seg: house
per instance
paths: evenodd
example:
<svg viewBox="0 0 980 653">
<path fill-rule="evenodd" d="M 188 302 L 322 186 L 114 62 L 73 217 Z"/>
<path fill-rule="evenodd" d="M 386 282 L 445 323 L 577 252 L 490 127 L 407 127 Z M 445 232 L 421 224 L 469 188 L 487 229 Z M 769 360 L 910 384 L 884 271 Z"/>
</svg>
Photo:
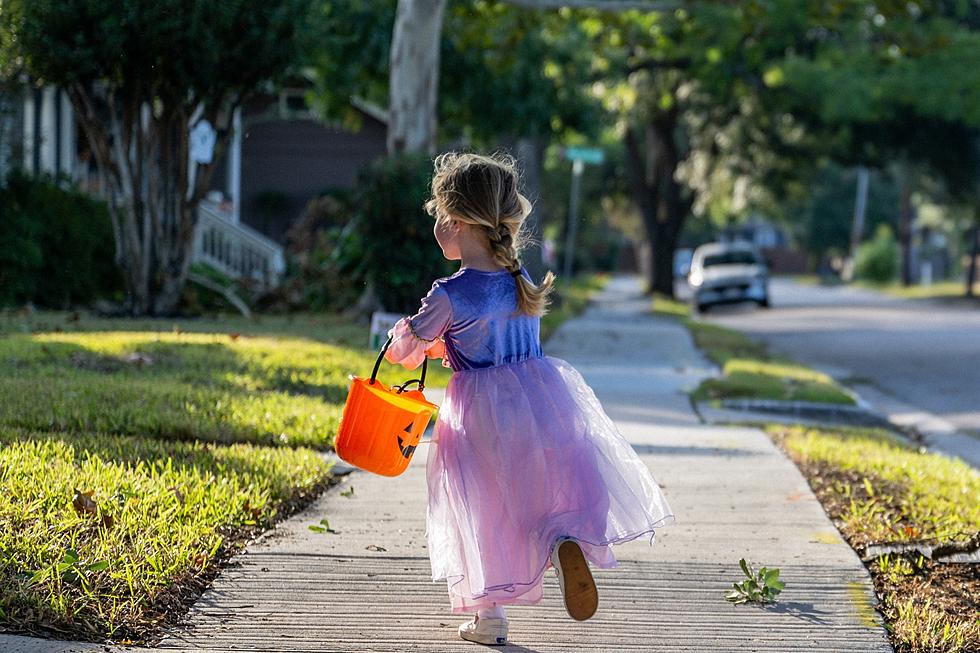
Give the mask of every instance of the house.
<svg viewBox="0 0 980 653">
<path fill-rule="evenodd" d="M 279 90 L 262 93 L 236 112 L 233 133 L 225 153 L 215 164 L 211 191 L 201 204 L 192 260 L 207 263 L 234 278 L 252 280 L 267 286 L 277 285 L 285 270 L 283 243 L 287 228 L 301 213 L 309 200 L 327 190 L 352 189 L 359 167 L 386 152 L 386 117 L 383 111 L 361 100 L 351 100 L 362 119 L 362 129 L 354 132 L 316 118 L 304 100 L 310 83 L 299 77 Z M 49 85 L 42 88 L 27 88 L 18 94 L 8 94 L 0 112 L 0 175 L 17 163 L 33 174 L 48 173 L 67 177 L 92 194 L 101 192 L 99 179 L 65 92 Z"/>
<path fill-rule="evenodd" d="M 350 103 L 362 122 L 357 132 L 322 120 L 315 116 L 307 104 L 306 94 L 312 84 L 305 78 L 296 78 L 278 91 L 262 94 L 254 98 L 241 109 L 239 128 L 225 155 L 217 164 L 214 189 L 221 191 L 232 201 L 235 220 L 282 244 L 289 226 L 300 216 L 309 201 L 327 191 L 348 190 L 354 187 L 358 171 L 367 163 L 386 153 L 387 117 L 384 111 L 356 97 Z"/>
</svg>

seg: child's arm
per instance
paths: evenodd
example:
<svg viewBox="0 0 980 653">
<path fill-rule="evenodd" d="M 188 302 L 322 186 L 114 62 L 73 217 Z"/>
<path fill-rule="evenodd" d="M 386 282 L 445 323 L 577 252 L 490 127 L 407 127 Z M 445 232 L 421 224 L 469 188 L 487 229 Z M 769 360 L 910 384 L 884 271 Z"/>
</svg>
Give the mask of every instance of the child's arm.
<svg viewBox="0 0 980 653">
<path fill-rule="evenodd" d="M 437 357 L 444 355 L 444 343 L 439 339 L 448 328 L 452 319 L 451 304 L 446 290 L 437 281 L 421 303 L 421 307 L 415 315 L 400 319 L 388 333 L 393 338 L 385 357 L 389 362 L 401 364 L 408 369 L 413 369 L 419 366 L 426 356 Z"/>
</svg>

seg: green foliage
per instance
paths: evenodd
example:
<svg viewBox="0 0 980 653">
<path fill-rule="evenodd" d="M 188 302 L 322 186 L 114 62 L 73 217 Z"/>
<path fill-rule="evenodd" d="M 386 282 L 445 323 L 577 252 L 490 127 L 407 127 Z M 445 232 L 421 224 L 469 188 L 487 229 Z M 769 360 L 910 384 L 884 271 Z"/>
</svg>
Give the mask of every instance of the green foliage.
<svg viewBox="0 0 980 653">
<path fill-rule="evenodd" d="M 733 589 L 726 592 L 726 600 L 736 604 L 751 602 L 765 603 L 774 602 L 785 585 L 784 581 L 779 580 L 779 568 L 761 567 L 757 573 L 753 571 L 744 558 L 739 561 L 740 568 L 748 579 L 740 583 L 733 583 Z"/>
<path fill-rule="evenodd" d="M 125 93 L 148 101 L 158 97 L 169 109 L 194 97 L 213 102 L 229 91 L 250 90 L 267 79 L 283 74 L 298 61 L 312 0 L 242 1 L 216 4 L 205 0 L 162 0 L 150 3 L 139 0 L 82 0 L 70 3 L 53 0 L 7 0 L 9 10 L 17 17 L 13 26 L 18 50 L 31 74 L 50 83 L 63 84 L 107 80 Z"/>
<path fill-rule="evenodd" d="M 980 530 L 980 474 L 967 463 L 959 459 L 923 452 L 887 432 L 876 429 L 839 428 L 812 428 L 793 426 L 772 425 L 767 429 L 796 460 L 828 470 L 814 485 L 818 494 L 825 492 L 833 496 L 831 517 L 843 523 L 842 532 L 853 545 L 872 543 L 934 542 L 962 541 Z"/>
<path fill-rule="evenodd" d="M 595 137 L 603 119 L 602 106 L 586 87 L 594 78 L 595 61 L 592 36 L 580 22 L 558 14 L 501 3 L 467 2 L 449 2 L 445 19 L 441 68 L 440 120 L 444 121 L 443 131 L 447 137 L 465 136 L 487 144 L 497 144 L 501 138 L 545 138 L 563 135 L 570 131 Z"/>
<path fill-rule="evenodd" d="M 592 78 L 594 57 L 590 41 L 592 35 L 566 16 L 500 3 L 452 1 L 446 8 L 442 36 L 439 92 L 440 132 L 445 139 L 464 138 L 493 148 L 502 139 L 524 137 L 546 137 L 572 130 L 593 135 L 602 121 L 601 105 L 586 89 Z M 315 17 L 318 32 L 315 56 L 316 90 L 314 99 L 323 114 L 355 128 L 361 119 L 349 100 L 357 95 L 384 107 L 387 102 L 390 46 L 397 4 L 396 0 L 356 0 L 342 3 L 321 3 Z"/>
<path fill-rule="evenodd" d="M 176 312 L 191 250 L 195 208 L 206 190 L 210 171 L 228 142 L 232 112 L 265 85 L 279 81 L 301 63 L 312 0 L 240 0 L 216 3 L 205 0 L 72 0 L 5 0 L 6 26 L 0 62 L 16 59 L 33 82 L 60 86 L 67 90 L 105 185 L 104 194 L 115 218 L 116 259 L 123 274 L 130 312 L 171 314 Z M 188 175 L 188 139 L 176 136 L 189 130 L 199 116 L 216 128 L 215 157 L 211 164 L 199 164 Z M 152 229 L 143 224 L 149 213 Z"/>
<path fill-rule="evenodd" d="M 783 208 L 784 221 L 798 224 L 805 237 L 801 239 L 801 245 L 818 258 L 831 252 L 842 253 L 848 251 L 853 220 L 856 189 L 856 177 L 854 171 L 832 164 L 820 166 L 809 187 L 810 193 L 799 201 L 786 203 Z M 872 233 L 878 224 L 888 222 L 892 219 L 899 201 L 898 190 L 892 180 L 876 171 L 871 171 L 865 217 L 866 233 Z"/>
<path fill-rule="evenodd" d="M 268 296 L 264 304 L 286 310 L 345 311 L 355 304 L 363 290 L 363 276 L 362 271 L 363 245 L 357 227 L 357 221 L 352 219 L 353 207 L 348 192 L 325 194 L 309 202 L 303 216 L 292 226 L 287 234 L 288 265 L 286 278 L 281 288 Z"/>
<path fill-rule="evenodd" d="M 353 201 L 358 242 L 352 243 L 360 255 L 357 277 L 372 283 L 379 299 L 387 311 L 413 313 L 418 309 L 420 299 L 428 292 L 433 280 L 451 273 L 453 266 L 443 258 L 433 234 L 434 219 L 425 212 L 423 205 L 429 197 L 429 188 L 432 172 L 431 162 L 427 156 L 411 155 L 382 158 L 367 166 L 359 176 Z"/>
<path fill-rule="evenodd" d="M 883 284 L 890 282 L 895 278 L 898 270 L 898 259 L 899 255 L 898 246 L 888 225 L 882 224 L 877 228 L 874 239 L 863 244 L 858 248 L 855 259 L 855 274 L 857 278 Z"/>
<path fill-rule="evenodd" d="M 114 248 L 110 221 L 105 204 L 75 190 L 64 190 L 50 177 L 34 178 L 15 170 L 0 189 L 0 226 L 4 235 L 0 243 L 0 305 L 19 304 L 28 301 L 47 306 L 59 308 L 87 302 L 119 291 L 122 285 L 113 265 Z"/>
<path fill-rule="evenodd" d="M 112 435 L 21 431 L 0 426 L 0 477 L 4 490 L 0 495 L 0 623 L 15 630 L 53 629 L 82 639 L 129 638 L 140 641 L 156 629 L 161 615 L 171 608 L 179 585 L 207 571 L 249 528 L 268 527 L 290 502 L 313 492 L 327 480 L 329 466 L 312 450 L 258 447 L 248 445 L 216 446 Z"/>
</svg>

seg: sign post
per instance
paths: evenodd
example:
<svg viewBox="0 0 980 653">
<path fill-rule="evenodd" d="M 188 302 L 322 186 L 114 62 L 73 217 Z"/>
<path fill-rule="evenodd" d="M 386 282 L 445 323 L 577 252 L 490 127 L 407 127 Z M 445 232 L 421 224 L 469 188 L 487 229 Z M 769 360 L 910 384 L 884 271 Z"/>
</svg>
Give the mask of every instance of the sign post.
<svg viewBox="0 0 980 653">
<path fill-rule="evenodd" d="M 598 148 L 569 147 L 564 149 L 563 154 L 566 159 L 572 161 L 572 175 L 569 205 L 568 222 L 566 232 L 566 242 L 562 274 L 565 279 L 571 278 L 575 244 L 577 232 L 581 175 L 586 164 L 600 165 L 604 160 L 604 152 Z"/>
</svg>

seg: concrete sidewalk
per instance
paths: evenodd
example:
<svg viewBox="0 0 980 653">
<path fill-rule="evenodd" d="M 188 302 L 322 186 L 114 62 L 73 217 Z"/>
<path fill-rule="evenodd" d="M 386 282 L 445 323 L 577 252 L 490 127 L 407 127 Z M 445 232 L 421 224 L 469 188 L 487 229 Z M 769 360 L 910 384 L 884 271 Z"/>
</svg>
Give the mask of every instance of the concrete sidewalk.
<svg viewBox="0 0 980 653">
<path fill-rule="evenodd" d="M 511 645 L 496 650 L 553 652 L 584 651 L 777 651 L 892 652 L 876 610 L 870 579 L 858 557 L 840 537 L 796 467 L 757 429 L 701 426 L 683 390 L 713 370 L 693 347 L 685 328 L 673 321 L 650 315 L 633 279 L 615 279 L 584 315 L 565 324 L 545 347 L 547 354 L 566 359 L 583 373 L 620 429 L 653 472 L 674 511 L 677 522 L 660 530 L 652 547 L 646 538 L 615 547 L 620 567 L 595 572 L 601 598 L 598 614 L 588 622 L 574 622 L 564 612 L 555 575 L 547 575 L 545 600 L 539 605 L 509 609 Z M 479 646 L 459 640 L 456 629 L 464 618 L 450 614 L 445 582 L 431 583 L 425 536 L 425 445 L 421 445 L 408 472 L 394 479 L 358 472 L 254 545 L 220 576 L 161 648 L 179 651 L 426 651 L 476 651 Z M 743 556 L 754 564 L 779 567 L 786 586 L 774 607 L 729 604 L 723 597 L 732 582 L 744 580 L 737 562 Z M 336 533 L 317 534 L 307 528 L 326 516 Z M 54 648 L 26 648 L 17 651 L 55 653 Z M 340 493 L 352 486 L 355 492 L 348 498 Z"/>
</svg>

